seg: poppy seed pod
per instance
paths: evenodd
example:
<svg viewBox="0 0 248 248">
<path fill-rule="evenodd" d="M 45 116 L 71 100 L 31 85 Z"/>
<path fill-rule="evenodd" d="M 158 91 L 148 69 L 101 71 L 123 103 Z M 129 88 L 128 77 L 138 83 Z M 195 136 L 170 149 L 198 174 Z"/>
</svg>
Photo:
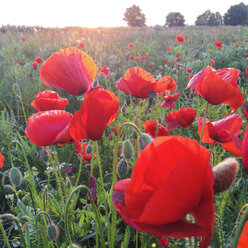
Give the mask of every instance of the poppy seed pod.
<svg viewBox="0 0 248 248">
<path fill-rule="evenodd" d="M 126 176 L 128 174 L 129 170 L 129 166 L 128 162 L 124 159 L 120 160 L 117 166 L 116 171 L 119 177 L 122 178 Z"/>
<path fill-rule="evenodd" d="M 47 150 L 46 149 L 42 149 L 40 152 L 40 159 L 46 163 L 49 159 L 49 154 Z"/>
<path fill-rule="evenodd" d="M 3 187 L 5 192 L 8 194 L 14 193 L 12 192 L 14 191 L 12 185 L 4 185 Z"/>
<path fill-rule="evenodd" d="M 139 138 L 139 142 L 140 148 L 142 151 L 146 146 L 147 145 L 153 141 L 152 137 L 149 135 L 145 133 L 142 133 Z"/>
<path fill-rule="evenodd" d="M 50 241 L 55 240 L 57 239 L 59 235 L 59 230 L 58 228 L 55 224 L 51 223 L 53 224 L 48 225 L 46 232 L 48 240 Z"/>
<path fill-rule="evenodd" d="M 125 114 L 127 109 L 125 105 L 124 104 L 121 108 L 122 115 L 123 114 Z"/>
<path fill-rule="evenodd" d="M 130 159 L 134 158 L 133 157 L 134 152 L 133 149 L 132 143 L 128 140 L 126 140 L 123 144 L 123 153 L 125 157 L 125 158 Z"/>
<path fill-rule="evenodd" d="M 237 174 L 239 166 L 239 164 L 237 160 L 233 158 L 227 158 L 215 166 L 213 169 L 215 179 L 214 186 L 214 193 L 220 193 L 228 189 L 232 184 Z"/>
<path fill-rule="evenodd" d="M 15 186 L 15 187 L 19 187 L 21 185 L 22 181 L 22 175 L 19 169 L 15 167 L 14 167 L 12 168 L 11 168 L 9 173 L 9 177 L 11 184 Z"/>
<path fill-rule="evenodd" d="M 135 129 L 132 133 L 133 138 L 136 139 L 138 138 L 136 130 Z"/>
</svg>

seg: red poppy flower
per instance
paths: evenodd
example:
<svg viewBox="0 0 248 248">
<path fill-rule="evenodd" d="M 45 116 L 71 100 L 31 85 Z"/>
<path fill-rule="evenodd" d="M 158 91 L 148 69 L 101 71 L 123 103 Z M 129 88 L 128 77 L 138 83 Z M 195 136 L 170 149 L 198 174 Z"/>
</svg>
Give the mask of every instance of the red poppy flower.
<svg viewBox="0 0 248 248">
<path fill-rule="evenodd" d="M 151 120 L 148 120 L 144 122 L 142 126 L 145 127 L 145 133 L 146 133 L 153 137 L 154 139 L 156 136 L 156 126 L 155 122 Z M 158 131 L 157 136 L 168 136 L 169 134 L 168 130 L 163 126 L 159 124 L 157 124 Z"/>
<path fill-rule="evenodd" d="M 208 66 L 195 75 L 190 81 L 187 88 L 195 89 L 195 92 L 205 99 L 209 103 L 214 105 L 218 105 L 222 103 L 229 104 L 232 110 L 232 113 L 238 109 L 243 103 L 244 97 L 240 91 L 237 82 L 240 72 L 238 69 L 230 68 L 226 68 L 219 70 L 214 70 L 212 67 Z"/>
<path fill-rule="evenodd" d="M 248 79 L 248 67 L 247 65 L 246 72 L 246 76 Z"/>
<path fill-rule="evenodd" d="M 196 141 L 185 137 L 173 136 L 167 136 L 165 137 L 159 137 L 145 147 L 140 153 L 134 167 L 130 178 L 118 181 L 114 187 L 112 198 L 113 204 L 125 222 L 133 228 L 137 230 L 161 237 L 183 238 L 188 237 L 197 237 L 201 238 L 200 248 L 207 248 L 210 243 L 213 232 L 214 220 L 213 186 L 214 180 L 213 172 L 209 163 L 209 154 L 206 148 L 202 146 Z M 193 215 L 195 223 L 187 221 L 185 217 L 189 213 Z"/>
<path fill-rule="evenodd" d="M 135 57 L 134 56 L 130 56 L 131 61 L 132 60 L 135 60 Z"/>
<path fill-rule="evenodd" d="M 168 61 L 167 60 L 163 60 L 163 63 L 168 64 Z"/>
<path fill-rule="evenodd" d="M 24 42 L 26 40 L 25 37 L 22 37 L 22 41 Z"/>
<path fill-rule="evenodd" d="M 245 133 L 243 139 L 241 150 L 242 160 L 243 165 L 247 174 L 248 174 L 248 124 L 246 127 Z"/>
<path fill-rule="evenodd" d="M 83 42 L 80 42 L 78 45 L 79 47 L 84 48 L 85 46 Z"/>
<path fill-rule="evenodd" d="M 71 121 L 70 128 L 70 132 L 72 136 L 75 140 L 79 140 L 88 139 L 97 140 L 101 138 L 106 127 L 113 122 L 116 118 L 118 113 L 119 105 L 119 100 L 114 93 L 108 91 L 101 88 L 95 88 L 90 91 L 82 103 L 80 110 L 75 113 Z"/>
<path fill-rule="evenodd" d="M 248 57 L 248 54 L 244 54 L 244 57 Z"/>
<path fill-rule="evenodd" d="M 248 119 L 248 102 L 244 102 L 243 106 L 242 111 L 246 119 Z"/>
<path fill-rule="evenodd" d="M 140 56 L 139 55 L 138 60 L 147 60 L 148 59 L 147 56 Z"/>
<path fill-rule="evenodd" d="M 192 72 L 192 69 L 191 68 L 187 68 L 186 71 L 186 73 L 188 73 Z"/>
<path fill-rule="evenodd" d="M 168 47 L 167 50 L 169 52 L 171 52 L 171 48 Z"/>
<path fill-rule="evenodd" d="M 173 103 L 176 99 L 177 100 L 181 93 L 179 92 L 173 95 L 164 96 L 165 101 L 164 101 L 157 107 L 161 107 L 168 108 L 176 109 L 176 105 Z"/>
<path fill-rule="evenodd" d="M 222 42 L 220 41 L 215 41 L 214 44 L 216 46 L 220 49 L 222 48 Z"/>
<path fill-rule="evenodd" d="M 100 76 L 104 76 L 104 75 L 108 78 L 109 78 L 109 74 L 110 68 L 109 67 L 105 65 L 102 69 L 102 67 L 100 67 L 100 71 L 99 74 Z"/>
<path fill-rule="evenodd" d="M 189 75 L 189 80 L 191 80 L 194 76 L 194 74 L 190 74 L 192 75 Z"/>
<path fill-rule="evenodd" d="M 175 41 L 183 43 L 185 42 L 185 37 L 182 35 L 177 35 L 175 39 Z"/>
<path fill-rule="evenodd" d="M 91 57 L 81 50 L 73 47 L 58 51 L 48 58 L 48 60 L 40 67 L 40 78 L 47 86 L 51 86 L 65 91 L 70 94 L 75 95 L 80 95 L 88 91 L 97 74 L 97 67 L 95 63 Z"/>
<path fill-rule="evenodd" d="M 170 43 L 167 41 L 164 43 L 167 45 Z"/>
<path fill-rule="evenodd" d="M 227 151 L 233 154 L 238 157 L 241 157 L 241 141 L 237 136 L 242 132 L 240 129 L 242 125 L 242 121 L 241 116 L 235 113 L 223 119 L 214 122 L 210 122 L 207 118 L 205 124 L 202 142 L 205 143 L 210 143 L 217 142 L 221 144 L 226 150 Z M 203 120 L 204 118 L 200 117 L 197 117 L 198 125 L 198 133 L 200 137 L 202 132 Z"/>
<path fill-rule="evenodd" d="M 169 113 L 165 120 L 168 124 L 167 126 L 168 130 L 171 130 L 177 128 L 178 126 L 182 126 L 184 128 L 191 126 L 195 119 L 197 112 L 195 109 L 187 108 L 182 108 L 178 111 L 176 111 L 172 113 Z"/>
<path fill-rule="evenodd" d="M 43 61 L 41 57 L 36 57 L 35 60 L 35 62 L 39 64 L 43 63 Z"/>
<path fill-rule="evenodd" d="M 153 63 L 150 63 L 149 65 L 150 69 L 153 69 L 153 65 L 154 67 Z"/>
<path fill-rule="evenodd" d="M 124 78 L 119 79 L 116 84 L 116 87 L 124 92 L 129 95 L 130 94 L 135 97 L 142 98 L 148 98 L 149 96 L 149 92 L 154 91 L 158 93 L 163 92 L 166 90 L 174 90 L 177 86 L 176 87 L 176 82 L 171 78 L 167 76 L 162 77 L 160 80 L 156 80 L 152 75 L 143 69 L 138 67 L 134 67 L 127 70 L 124 76 Z"/>
<path fill-rule="evenodd" d="M 1 169 L 4 165 L 4 157 L 0 152 L 0 167 Z"/>
<path fill-rule="evenodd" d="M 243 228 L 241 235 L 240 235 L 238 243 L 237 248 L 247 248 L 248 240 L 248 222 L 247 220 Z"/>
<path fill-rule="evenodd" d="M 68 101 L 66 98 L 62 98 L 57 94 L 59 93 L 49 90 L 45 90 L 47 91 L 40 92 L 37 94 L 35 94 L 35 99 L 36 100 L 32 101 L 31 106 L 35 108 L 35 109 L 39 111 L 56 110 L 63 110 L 68 103 Z"/>
<path fill-rule="evenodd" d="M 133 43 L 129 43 L 128 47 L 130 50 L 133 46 Z"/>
<path fill-rule="evenodd" d="M 62 144 L 70 142 L 72 138 L 71 137 L 69 131 L 69 124 L 71 120 L 72 116 L 71 114 L 65 111 L 61 110 L 49 110 L 51 111 L 39 112 L 32 116 L 28 120 L 28 125 L 25 130 L 25 135 L 29 138 L 31 142 L 38 146 L 47 146 L 58 143 Z"/>
<path fill-rule="evenodd" d="M 215 64 L 215 60 L 213 59 L 212 59 L 209 64 L 211 66 L 213 66 Z"/>
<path fill-rule="evenodd" d="M 36 70 L 37 70 L 38 67 L 36 62 L 33 62 L 32 65 L 33 69 Z"/>
</svg>

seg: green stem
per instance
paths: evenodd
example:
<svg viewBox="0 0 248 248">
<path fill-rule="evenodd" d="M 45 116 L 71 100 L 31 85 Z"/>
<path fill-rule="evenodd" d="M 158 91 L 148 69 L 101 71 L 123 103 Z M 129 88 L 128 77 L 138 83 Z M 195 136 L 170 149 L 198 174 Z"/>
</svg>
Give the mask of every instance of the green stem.
<svg viewBox="0 0 248 248">
<path fill-rule="evenodd" d="M 82 160 L 83 148 L 83 144 L 82 142 L 81 147 L 80 160 L 79 169 L 76 181 L 75 185 L 77 186 L 79 182 L 81 175 L 82 170 L 82 166 L 83 158 Z"/>
<path fill-rule="evenodd" d="M 2 214 L 1 216 L 0 214 L 0 219 L 9 218 L 10 218 L 15 221 L 16 225 L 17 225 L 21 240 L 24 248 L 27 248 L 27 246 L 22 230 L 19 219 L 15 216 L 11 214 Z"/>
<path fill-rule="evenodd" d="M 65 222 L 65 229 L 66 239 L 70 246 L 72 243 L 72 242 L 69 230 L 69 214 L 68 214 L 70 202 L 72 197 L 78 190 L 85 189 L 87 192 L 90 198 L 93 208 L 95 215 L 95 220 L 98 226 L 100 234 L 101 244 L 102 242 L 102 247 L 105 248 L 105 244 L 102 227 L 101 226 L 99 214 L 95 204 L 91 193 L 88 187 L 84 185 L 79 185 L 71 192 L 68 199 L 66 203 L 65 214 L 64 218 Z"/>
<path fill-rule="evenodd" d="M 202 144 L 202 140 L 205 126 L 207 114 L 209 104 L 208 101 L 205 109 L 204 118 L 202 129 L 200 140 L 200 142 L 198 143 Z"/>
<path fill-rule="evenodd" d="M 136 245 L 136 248 L 139 248 L 138 243 L 138 231 L 136 231 L 136 243 L 135 241 Z"/>
<path fill-rule="evenodd" d="M 141 248 L 145 248 L 145 237 L 143 231 L 141 234 Z"/>
<path fill-rule="evenodd" d="M 127 126 L 131 126 L 136 129 L 139 134 L 140 135 L 141 135 L 141 131 L 139 129 L 134 123 L 126 122 L 122 124 L 117 131 L 117 135 L 115 139 L 114 153 L 113 160 L 113 169 L 112 173 L 113 177 L 112 180 L 112 184 L 110 194 L 112 195 L 113 188 L 117 180 L 116 169 L 117 162 L 118 146 L 119 141 L 121 132 L 123 127 Z M 115 237 L 116 221 L 116 210 L 113 204 L 111 206 L 112 219 L 111 224 L 111 243 L 110 247 L 114 248 Z"/>
<path fill-rule="evenodd" d="M 243 216 L 242 216 L 238 227 L 234 238 L 232 244 L 231 248 L 236 248 L 239 240 L 239 238 L 242 232 L 244 226 L 248 218 L 248 208 L 246 208 L 246 210 L 244 212 Z"/>
<path fill-rule="evenodd" d="M 53 162 L 53 161 L 49 147 L 48 147 L 47 151 L 48 150 L 50 162 L 54 171 L 56 182 L 58 186 L 58 190 L 60 195 L 61 195 L 61 202 L 64 206 L 65 200 L 64 202 L 64 197 L 61 184 L 59 178 L 57 171 L 57 169 Z"/>
<path fill-rule="evenodd" d="M 101 184 L 103 195 L 104 204 L 105 208 L 105 213 L 107 222 L 108 240 L 110 244 L 111 241 L 111 232 L 109 223 L 108 214 L 107 204 L 106 195 L 104 184 L 102 171 L 100 157 L 99 152 L 98 145 L 97 141 L 92 142 L 95 143 L 96 151 L 97 155 L 97 159 L 99 170 Z M 93 155 L 94 157 L 94 154 Z M 92 158 L 93 160 L 93 157 Z"/>
<path fill-rule="evenodd" d="M 0 220 L 0 228 L 4 237 L 5 241 L 6 244 L 8 248 L 11 248 L 10 244 L 7 237 L 3 226 Z"/>
<path fill-rule="evenodd" d="M 67 194 L 66 186 L 64 181 L 62 177 L 61 171 L 58 160 L 56 148 L 56 145 L 54 145 L 53 148 L 55 163 L 57 167 L 58 171 L 59 178 L 61 182 L 62 187 L 64 192 L 62 193 L 64 193 L 64 197 L 66 198 L 68 197 Z"/>
</svg>

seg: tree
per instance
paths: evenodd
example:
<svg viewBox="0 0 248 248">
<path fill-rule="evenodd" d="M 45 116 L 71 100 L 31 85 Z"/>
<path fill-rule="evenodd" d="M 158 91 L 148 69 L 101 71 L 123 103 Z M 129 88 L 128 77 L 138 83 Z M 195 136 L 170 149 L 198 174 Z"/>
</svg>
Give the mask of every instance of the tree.
<svg viewBox="0 0 248 248">
<path fill-rule="evenodd" d="M 239 3 L 241 4 L 231 6 L 228 10 L 226 14 L 224 16 L 224 24 L 227 25 L 235 25 L 233 26 L 240 25 L 247 25 L 248 23 L 248 6 L 247 6 L 243 3 Z"/>
<path fill-rule="evenodd" d="M 169 27 L 176 26 L 184 26 L 185 24 L 184 25 L 185 20 L 183 15 L 178 12 L 170 12 L 166 17 L 166 25 L 169 25 Z"/>
<path fill-rule="evenodd" d="M 146 19 L 145 15 L 141 12 L 141 10 L 139 6 L 134 5 L 131 7 L 127 8 L 125 14 L 124 12 L 124 16 L 123 20 L 127 22 L 128 26 L 136 27 L 140 27 L 145 26 Z"/>
<path fill-rule="evenodd" d="M 223 21 L 222 22 L 222 17 L 220 13 L 219 12 L 213 13 L 209 10 L 207 10 L 207 11 L 197 17 L 196 22 L 195 20 L 195 25 L 200 26 L 216 26 L 221 25 Z"/>
</svg>

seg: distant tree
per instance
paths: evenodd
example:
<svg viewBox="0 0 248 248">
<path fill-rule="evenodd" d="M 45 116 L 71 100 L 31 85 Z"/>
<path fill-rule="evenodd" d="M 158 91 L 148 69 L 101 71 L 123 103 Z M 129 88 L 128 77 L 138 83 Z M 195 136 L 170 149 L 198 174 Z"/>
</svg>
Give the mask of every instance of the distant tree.
<svg viewBox="0 0 248 248">
<path fill-rule="evenodd" d="M 177 26 L 184 26 L 185 24 L 184 25 L 185 20 L 183 15 L 178 12 L 170 12 L 166 17 L 166 25 L 170 26 L 168 27 Z"/>
<path fill-rule="evenodd" d="M 221 14 L 219 12 L 213 13 L 209 10 L 208 10 L 202 14 L 198 16 L 195 22 L 195 25 L 200 26 L 217 26 L 222 24 L 223 23 Z"/>
<path fill-rule="evenodd" d="M 240 25 L 247 25 L 248 23 L 248 6 L 243 3 L 239 3 L 241 4 L 231 6 L 228 10 L 227 12 L 224 16 L 224 24 L 227 25 L 235 25 L 233 26 Z"/>
<path fill-rule="evenodd" d="M 146 19 L 145 15 L 141 12 L 141 10 L 139 6 L 134 5 L 131 7 L 127 8 L 125 14 L 124 12 L 124 16 L 123 20 L 127 22 L 128 26 L 139 27 L 145 26 Z"/>
</svg>

